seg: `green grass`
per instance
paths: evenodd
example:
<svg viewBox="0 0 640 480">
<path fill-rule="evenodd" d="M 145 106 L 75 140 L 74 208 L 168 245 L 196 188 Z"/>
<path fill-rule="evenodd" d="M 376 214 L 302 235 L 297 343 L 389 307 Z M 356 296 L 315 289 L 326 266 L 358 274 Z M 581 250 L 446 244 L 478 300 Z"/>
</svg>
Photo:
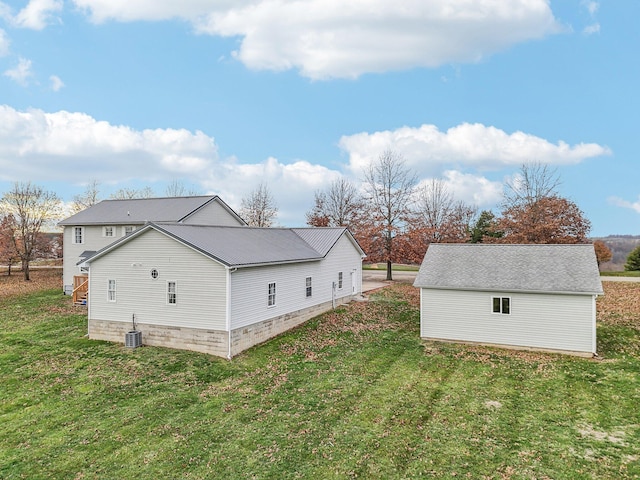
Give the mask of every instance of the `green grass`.
<svg viewBox="0 0 640 480">
<path fill-rule="evenodd" d="M 417 265 L 392 264 L 392 271 L 408 271 L 415 272 L 419 271 L 420 266 Z M 386 271 L 387 267 L 385 263 L 379 263 L 375 264 L 363 264 L 362 269 L 365 270 L 379 270 Z"/>
<path fill-rule="evenodd" d="M 607 271 L 605 272 L 600 272 L 601 277 L 602 276 L 608 276 L 629 277 L 640 277 L 640 271 Z"/>
<path fill-rule="evenodd" d="M 339 308 L 228 362 L 202 354 L 149 347 L 130 350 L 118 344 L 87 340 L 85 312 L 73 310 L 56 289 L 0 303 L 0 478 L 140 479 L 215 478 L 381 478 L 566 479 L 639 478 L 640 474 L 640 337 L 638 324 L 600 325 L 601 360 L 436 343 L 421 344 L 415 294 L 410 286 L 398 285 L 382 290 L 371 302 Z"/>
</svg>

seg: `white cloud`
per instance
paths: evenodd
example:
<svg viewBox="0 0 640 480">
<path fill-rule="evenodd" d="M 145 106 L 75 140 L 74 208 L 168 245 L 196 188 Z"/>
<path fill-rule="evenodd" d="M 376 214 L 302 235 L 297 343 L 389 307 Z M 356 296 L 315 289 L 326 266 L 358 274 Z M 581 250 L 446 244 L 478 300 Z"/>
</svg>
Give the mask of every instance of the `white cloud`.
<svg viewBox="0 0 640 480">
<path fill-rule="evenodd" d="M 0 57 L 7 56 L 9 53 L 9 49 L 10 41 L 5 31 L 4 30 L 0 28 Z"/>
<path fill-rule="evenodd" d="M 240 48 L 233 55 L 250 69 L 282 70 L 299 69 L 302 75 L 314 79 L 341 78 L 355 78 L 363 74 L 424 67 L 435 67 L 452 63 L 476 62 L 518 43 L 557 33 L 563 29 L 554 17 L 547 0 L 488 0 L 473 2 L 466 0 L 407 0 L 401 3 L 384 0 L 368 0 L 357 2 L 346 2 L 342 0 L 268 0 L 220 1 L 188 0 L 179 3 L 172 0 L 74 0 L 75 4 L 90 15 L 96 23 L 110 19 L 122 21 L 180 18 L 189 20 L 200 33 L 241 38 Z"/>
<path fill-rule="evenodd" d="M 519 131 L 510 134 L 498 128 L 481 124 L 463 123 L 444 132 L 433 125 L 423 125 L 417 128 L 403 127 L 396 130 L 370 133 L 365 132 L 342 137 L 338 145 L 349 154 L 349 167 L 356 175 L 385 150 L 390 149 L 403 155 L 409 167 L 416 169 L 421 175 L 431 175 L 445 165 L 462 165 L 479 169 L 494 169 L 511 166 L 517 166 L 529 161 L 538 161 L 551 164 L 576 164 L 588 158 L 612 154 L 608 148 L 594 143 L 582 143 L 572 146 L 562 141 L 555 144 L 545 139 Z"/>
<path fill-rule="evenodd" d="M 198 176 L 213 162 L 217 161 L 217 148 L 213 139 L 200 132 L 193 133 L 185 130 L 163 129 L 137 131 L 125 126 L 116 126 L 103 121 L 98 121 L 86 114 L 61 111 L 47 114 L 41 110 L 18 111 L 6 105 L 0 107 L 0 174 L 3 180 L 29 179 L 34 181 L 51 180 L 74 182 L 85 181 L 87 177 L 99 178 L 103 181 L 125 181 L 134 177 L 148 180 L 169 179 L 183 173 Z"/>
<path fill-rule="evenodd" d="M 87 114 L 62 111 L 47 113 L 41 110 L 18 111 L 6 105 L 0 105 L 0 181 L 30 180 L 35 182 L 54 181 L 80 185 L 94 177 L 105 185 L 150 184 L 180 179 L 189 184 L 199 185 L 205 191 L 219 194 L 233 207 L 239 207 L 241 198 L 246 195 L 262 181 L 267 183 L 280 207 L 278 222 L 288 225 L 304 223 L 304 213 L 312 206 L 314 190 L 325 188 L 339 173 L 328 168 L 301 160 L 286 165 L 273 157 L 259 163 L 243 164 L 232 158 L 220 160 L 214 139 L 199 131 L 194 133 L 183 129 L 136 130 L 129 127 L 97 120 Z"/>
<path fill-rule="evenodd" d="M 583 29 L 583 33 L 587 35 L 591 35 L 600 32 L 600 24 L 598 23 L 594 23 L 596 24 L 589 25 Z"/>
<path fill-rule="evenodd" d="M 496 204 L 502 199 L 503 189 L 503 182 L 491 181 L 484 177 L 473 174 L 465 173 L 455 170 L 448 170 L 443 173 L 442 178 L 447 188 L 453 195 L 456 199 L 461 200 L 468 204 L 475 205 L 479 207 L 490 207 Z"/>
<path fill-rule="evenodd" d="M 591 16 L 593 17 L 599 8 L 599 4 L 597 1 L 589 0 L 583 0 L 581 3 L 584 8 L 586 8 L 590 15 Z"/>
<path fill-rule="evenodd" d="M 99 23 L 109 20 L 114 20 L 123 22 L 144 20 L 149 21 L 155 21 L 168 20 L 174 18 L 181 18 L 195 21 L 199 17 L 203 16 L 217 10 L 224 10 L 250 2 L 238 0 L 183 0 L 179 2 L 172 0 L 72 0 L 75 5 L 89 14 L 92 21 Z"/>
<path fill-rule="evenodd" d="M 51 82 L 51 89 L 55 92 L 57 92 L 65 86 L 63 82 L 59 77 L 55 75 L 51 75 L 49 78 Z"/>
<path fill-rule="evenodd" d="M 636 202 L 631 202 L 615 196 L 608 199 L 610 204 L 621 207 L 626 208 L 632 209 L 638 213 L 640 213 L 640 195 Z"/>
<path fill-rule="evenodd" d="M 53 21 L 55 13 L 61 11 L 63 7 L 63 0 L 31 0 L 13 19 L 13 24 L 19 27 L 37 30 L 42 30 Z"/>
<path fill-rule="evenodd" d="M 31 69 L 32 65 L 31 60 L 20 58 L 17 66 L 11 69 L 5 71 L 3 75 L 8 77 L 20 85 L 27 86 L 30 78 L 34 75 Z"/>
</svg>

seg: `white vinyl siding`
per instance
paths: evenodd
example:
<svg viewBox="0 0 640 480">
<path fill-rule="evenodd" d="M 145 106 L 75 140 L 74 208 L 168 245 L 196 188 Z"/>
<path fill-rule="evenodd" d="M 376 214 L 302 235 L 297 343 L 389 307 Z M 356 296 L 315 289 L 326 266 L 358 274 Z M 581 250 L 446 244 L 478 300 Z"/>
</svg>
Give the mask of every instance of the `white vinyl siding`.
<svg viewBox="0 0 640 480">
<path fill-rule="evenodd" d="M 106 284 L 106 280 L 118 276 L 118 303 L 109 303 L 96 296 L 91 296 L 90 313 L 91 319 L 128 322 L 135 312 L 138 324 L 151 324 L 217 330 L 226 330 L 226 269 L 218 263 L 154 230 L 150 230 L 127 242 L 91 264 L 90 291 L 98 286 Z M 157 280 L 162 278 L 176 282 L 177 304 L 168 306 L 167 282 Z M 156 281 L 150 275 L 151 268 L 156 268 L 161 275 Z"/>
<path fill-rule="evenodd" d="M 214 200 L 192 214 L 183 220 L 184 224 L 203 225 L 237 226 L 245 225 L 224 208 L 221 204 Z"/>
<path fill-rule="evenodd" d="M 97 251 L 109 245 L 117 240 L 117 235 L 114 237 L 104 237 L 104 227 L 99 225 L 94 226 L 85 226 L 81 227 L 65 226 L 63 234 L 63 285 L 72 286 L 73 282 L 73 276 L 81 273 L 80 268 L 77 264 L 80 260 L 80 254 L 87 250 L 93 251 Z M 83 232 L 83 244 L 78 244 L 74 243 L 74 228 L 81 228 Z"/>
<path fill-rule="evenodd" d="M 304 308 L 332 301 L 334 290 L 336 299 L 351 296 L 350 288 L 337 292 L 333 287 L 340 271 L 345 271 L 348 279 L 354 272 L 357 294 L 361 289 L 361 268 L 362 260 L 359 253 L 347 237 L 343 235 L 323 260 L 293 264 L 246 268 L 239 268 L 231 274 L 231 330 L 297 311 Z M 254 301 L 256 294 L 266 295 L 267 291 L 267 284 L 277 282 L 277 301 L 275 306 L 269 307 L 266 301 Z M 307 277 L 312 277 L 313 287 L 313 297 L 306 297 L 306 288 L 301 288 Z"/>
<path fill-rule="evenodd" d="M 441 290 L 422 288 L 421 293 L 421 337 L 425 338 L 474 342 L 593 353 L 594 336 L 593 321 L 593 297 L 589 295 L 510 293 L 499 294 L 480 291 Z M 490 297 L 510 298 L 511 306 L 510 315 L 495 314 L 488 304 Z"/>
</svg>

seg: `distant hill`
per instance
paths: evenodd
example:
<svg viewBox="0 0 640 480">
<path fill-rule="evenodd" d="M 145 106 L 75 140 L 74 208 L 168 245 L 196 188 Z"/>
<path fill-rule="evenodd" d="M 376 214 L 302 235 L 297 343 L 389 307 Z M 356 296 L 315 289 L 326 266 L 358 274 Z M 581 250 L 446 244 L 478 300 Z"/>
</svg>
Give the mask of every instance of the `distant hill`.
<svg viewBox="0 0 640 480">
<path fill-rule="evenodd" d="M 640 244 L 640 235 L 610 235 L 606 237 L 598 237 L 592 238 L 593 241 L 598 240 L 603 241 L 612 252 L 613 256 L 611 261 L 601 264 L 600 267 L 601 271 L 620 271 L 624 270 L 624 265 L 630 252 Z"/>
</svg>

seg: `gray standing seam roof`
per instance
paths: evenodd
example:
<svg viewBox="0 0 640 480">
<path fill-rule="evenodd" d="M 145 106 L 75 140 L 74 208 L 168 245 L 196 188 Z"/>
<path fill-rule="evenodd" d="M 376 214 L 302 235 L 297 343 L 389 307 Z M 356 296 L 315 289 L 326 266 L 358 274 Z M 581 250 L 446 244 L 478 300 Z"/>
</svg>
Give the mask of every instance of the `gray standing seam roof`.
<svg viewBox="0 0 640 480">
<path fill-rule="evenodd" d="M 120 224 L 143 224 L 147 222 L 177 222 L 218 197 L 214 195 L 206 196 L 176 197 L 140 199 L 104 200 L 60 222 L 59 225 L 97 225 Z"/>
<path fill-rule="evenodd" d="M 595 294 L 602 294 L 603 290 L 594 249 L 592 244 L 566 244 L 560 245 L 538 244 L 534 245 L 510 244 L 431 244 L 428 249 L 413 286 L 419 287 L 445 289 L 507 291 Z"/>
<path fill-rule="evenodd" d="M 297 232 L 301 229 L 273 228 L 255 228 L 249 227 L 192 225 L 175 223 L 151 223 L 127 237 L 124 237 L 98 252 L 89 261 L 96 259 L 120 244 L 134 239 L 150 228 L 160 231 L 182 242 L 229 267 L 241 267 L 322 260 L 341 235 L 346 232 L 346 228 L 317 228 L 313 235 L 306 235 L 313 238 L 314 245 L 310 244 Z"/>
</svg>

